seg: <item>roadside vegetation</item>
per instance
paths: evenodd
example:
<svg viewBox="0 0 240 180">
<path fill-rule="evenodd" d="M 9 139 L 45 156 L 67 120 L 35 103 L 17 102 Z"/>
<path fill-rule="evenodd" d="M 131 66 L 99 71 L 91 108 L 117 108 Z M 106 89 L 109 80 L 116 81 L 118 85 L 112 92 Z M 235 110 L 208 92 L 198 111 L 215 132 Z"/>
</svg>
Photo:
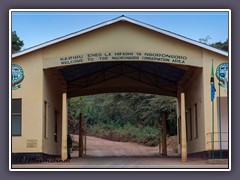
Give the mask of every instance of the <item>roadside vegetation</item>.
<svg viewBox="0 0 240 180">
<path fill-rule="evenodd" d="M 101 94 L 97 95 L 72 98 L 68 100 L 69 109 L 68 113 L 69 121 L 69 133 L 78 134 L 79 113 L 83 114 L 84 127 L 87 131 L 87 135 L 93 136 L 115 141 L 128 142 L 134 142 L 150 146 L 156 146 L 159 142 L 159 138 L 161 135 L 162 113 L 167 112 L 167 135 L 172 136 L 177 134 L 176 98 L 167 97 L 147 94 L 127 93 L 117 93 L 113 94 Z"/>
</svg>

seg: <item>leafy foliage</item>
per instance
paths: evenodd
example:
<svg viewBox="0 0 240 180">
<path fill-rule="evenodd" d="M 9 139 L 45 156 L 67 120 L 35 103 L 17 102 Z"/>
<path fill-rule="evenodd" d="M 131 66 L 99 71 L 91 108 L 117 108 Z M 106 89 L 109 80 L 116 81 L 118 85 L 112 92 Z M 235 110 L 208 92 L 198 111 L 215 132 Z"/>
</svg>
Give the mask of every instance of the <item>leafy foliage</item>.
<svg viewBox="0 0 240 180">
<path fill-rule="evenodd" d="M 199 41 L 200 42 L 204 44 L 206 44 L 218 49 L 228 52 L 229 50 L 229 43 L 228 39 L 224 42 L 219 42 L 221 41 L 213 43 L 212 44 L 208 43 L 209 39 L 211 39 L 210 35 L 209 37 L 208 35 L 206 38 L 200 38 Z"/>
<path fill-rule="evenodd" d="M 162 123 L 162 113 L 167 112 L 167 127 L 168 135 L 176 135 L 177 126 L 176 103 L 176 99 L 168 97 L 147 94 L 125 93 L 119 93 L 117 94 L 102 94 L 91 96 L 73 98 L 69 99 L 69 127 L 70 133 L 77 133 L 78 129 L 73 127 L 79 126 L 78 125 L 79 112 L 83 112 L 84 121 L 88 129 L 88 134 L 112 140 L 129 141 L 150 145 L 155 145 L 158 141 L 158 133 L 162 130 L 159 130 Z"/>
<path fill-rule="evenodd" d="M 228 38 L 226 41 L 222 43 L 223 42 L 218 42 L 210 44 L 210 46 L 214 47 L 221 50 L 228 52 L 229 50 L 229 45 Z"/>
<path fill-rule="evenodd" d="M 19 38 L 16 32 L 17 31 L 12 31 L 12 49 L 13 53 L 20 51 L 23 46 L 24 46 L 24 42 Z"/>
<path fill-rule="evenodd" d="M 128 122 L 122 126 L 116 126 L 116 124 L 112 123 L 109 124 L 99 123 L 95 125 L 88 131 L 88 135 L 96 136 L 101 138 L 108 139 L 115 141 L 127 142 L 129 141 L 150 146 L 156 146 L 159 142 L 159 138 L 160 132 L 157 128 L 149 126 L 142 127 L 140 128 L 133 125 Z"/>
</svg>

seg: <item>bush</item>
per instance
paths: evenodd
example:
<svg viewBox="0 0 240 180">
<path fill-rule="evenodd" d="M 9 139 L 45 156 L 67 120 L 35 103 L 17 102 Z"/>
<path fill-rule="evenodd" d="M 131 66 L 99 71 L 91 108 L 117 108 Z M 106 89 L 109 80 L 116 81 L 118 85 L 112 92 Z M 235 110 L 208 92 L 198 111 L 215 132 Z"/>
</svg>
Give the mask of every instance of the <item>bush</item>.
<svg viewBox="0 0 240 180">
<path fill-rule="evenodd" d="M 128 93 L 114 93 L 112 94 L 102 94 L 90 96 L 83 96 L 69 99 L 68 103 L 69 109 L 68 113 L 69 121 L 69 132 L 74 133 L 78 132 L 79 113 L 83 113 L 83 126 L 88 127 L 88 135 L 99 137 L 111 140 L 120 141 L 124 142 L 129 141 L 151 146 L 157 145 L 159 141 L 159 131 L 157 127 L 162 124 L 162 114 L 167 112 L 167 135 L 173 135 L 177 134 L 177 127 L 176 98 L 148 94 Z"/>
<path fill-rule="evenodd" d="M 114 141 L 129 142 L 133 142 L 149 146 L 154 146 L 158 145 L 159 141 L 158 136 L 159 138 L 159 132 L 157 128 L 151 127 L 149 126 L 137 127 L 128 122 L 123 126 L 118 126 L 114 125 L 114 123 L 105 124 L 99 123 L 94 125 L 90 128 L 88 130 L 88 135 L 106 139 Z"/>
</svg>

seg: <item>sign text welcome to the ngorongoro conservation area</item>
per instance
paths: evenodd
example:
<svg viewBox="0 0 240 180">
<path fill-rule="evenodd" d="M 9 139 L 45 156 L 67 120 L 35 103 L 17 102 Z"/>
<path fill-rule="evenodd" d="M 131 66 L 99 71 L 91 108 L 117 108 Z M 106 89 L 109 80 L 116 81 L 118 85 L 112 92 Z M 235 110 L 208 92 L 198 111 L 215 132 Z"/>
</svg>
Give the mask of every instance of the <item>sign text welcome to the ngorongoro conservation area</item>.
<svg viewBox="0 0 240 180">
<path fill-rule="evenodd" d="M 138 52 L 106 52 L 102 53 L 92 53 L 81 55 L 77 55 L 61 57 L 59 58 L 60 62 L 61 65 L 65 65 L 78 64 L 84 62 L 103 61 L 152 61 L 157 61 L 161 62 L 170 63 L 185 64 L 187 59 L 187 57 L 186 56 L 170 54 L 160 53 L 156 53 Z"/>
</svg>

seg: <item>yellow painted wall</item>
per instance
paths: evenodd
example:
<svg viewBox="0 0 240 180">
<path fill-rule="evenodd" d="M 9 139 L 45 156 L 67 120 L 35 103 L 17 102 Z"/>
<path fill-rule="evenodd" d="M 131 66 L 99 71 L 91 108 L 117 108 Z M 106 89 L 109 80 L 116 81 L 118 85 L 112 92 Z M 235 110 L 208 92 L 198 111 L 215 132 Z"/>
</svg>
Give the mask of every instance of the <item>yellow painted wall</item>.
<svg viewBox="0 0 240 180">
<path fill-rule="evenodd" d="M 41 118 L 42 112 L 42 82 L 43 78 L 42 73 L 43 75 L 42 64 L 42 54 L 40 50 L 20 57 L 12 59 L 12 63 L 19 65 L 23 68 L 24 74 L 24 79 L 21 83 L 21 88 L 16 90 L 12 90 L 12 98 L 22 98 L 22 136 L 12 136 L 12 152 L 42 152 L 42 116 Z M 27 148 L 27 140 L 32 140 L 37 141 L 37 146 L 32 148 Z"/>
<path fill-rule="evenodd" d="M 185 100 L 186 106 L 185 108 L 187 112 L 186 120 L 187 124 L 186 126 L 187 128 L 187 152 L 189 153 L 193 153 L 206 150 L 205 149 L 205 132 L 204 113 L 204 109 L 203 98 L 204 100 L 203 93 L 203 70 L 201 69 L 193 75 L 193 76 L 189 81 L 187 85 L 184 90 L 185 94 Z M 196 135 L 195 124 L 195 104 L 197 104 L 197 117 L 198 135 Z M 192 129 L 192 140 L 190 137 L 190 129 Z M 191 122 L 193 123 L 190 123 L 190 108 L 191 110 Z"/>
<path fill-rule="evenodd" d="M 50 154 L 60 155 L 61 153 L 61 136 L 62 128 L 61 130 L 62 124 L 62 97 L 63 89 L 59 82 L 57 74 L 52 70 L 44 70 L 43 77 L 43 101 L 42 99 L 43 105 L 43 109 L 44 107 L 44 102 L 45 100 L 48 104 L 48 129 L 47 138 L 43 136 L 45 136 L 44 131 L 42 136 L 43 140 L 43 153 Z M 58 127 L 57 132 L 58 130 L 57 137 L 57 142 L 55 142 L 54 137 L 55 114 L 55 113 L 56 110 L 58 113 L 58 122 L 57 120 Z M 41 115 L 44 116 L 44 110 Z"/>
<path fill-rule="evenodd" d="M 228 106 L 228 102 L 226 101 L 228 101 L 227 97 L 221 97 L 221 112 L 220 110 L 221 114 L 220 113 L 221 117 L 221 132 L 222 130 L 221 139 L 222 143 L 221 145 L 222 149 L 228 149 L 228 143 L 229 145 L 228 141 L 229 141 L 228 133 L 229 129 L 228 131 L 229 126 L 228 115 L 229 108 L 225 108 Z M 219 118 L 219 114 L 218 112 L 218 116 Z M 220 130 L 220 127 L 219 128 Z M 219 138 L 220 140 L 220 137 Z M 220 147 L 220 144 L 219 145 Z"/>
<path fill-rule="evenodd" d="M 150 30 L 129 23 L 123 22 L 118 22 L 118 23 L 104 27 L 82 35 L 48 47 L 44 48 L 43 51 L 44 65 L 46 61 L 47 63 L 44 67 L 52 67 L 56 66 L 57 58 L 67 56 L 82 54 L 105 52 L 144 52 L 161 53 L 172 54 L 176 55 L 187 56 L 187 62 L 191 64 L 191 65 L 202 66 L 202 53 L 201 48 L 189 44 L 184 42 Z"/>
<path fill-rule="evenodd" d="M 204 90 L 204 105 L 205 103 L 204 110 L 204 118 L 206 126 L 205 125 L 206 142 L 211 141 L 211 135 L 207 133 L 212 133 L 212 103 L 210 99 L 210 77 L 212 64 L 212 60 L 213 58 L 214 70 L 214 74 L 216 71 L 217 66 L 221 64 L 222 63 L 228 62 L 228 58 L 224 56 L 205 50 L 203 50 L 203 54 L 204 60 L 203 62 L 204 68 L 203 76 L 204 80 L 204 86 L 203 84 Z M 219 95 L 218 80 L 215 75 L 214 81 L 215 79 L 215 87 L 216 89 L 214 103 L 214 131 L 216 132 L 218 131 L 218 127 L 217 110 L 217 100 L 216 100 Z M 224 89 L 220 87 L 220 91 L 221 97 L 226 97 L 227 95 Z M 211 143 L 206 143 L 205 146 L 206 150 L 211 150 Z M 218 149 L 218 143 L 215 143 L 215 149 Z M 215 136 L 215 140 L 217 141 L 219 137 Z"/>
<path fill-rule="evenodd" d="M 212 147 L 210 141 L 211 141 L 211 137 L 212 127 L 212 104 L 210 98 L 210 79 L 211 75 L 212 59 L 214 60 L 214 74 L 216 71 L 217 66 L 223 63 L 228 62 L 228 58 L 224 56 L 202 49 L 203 57 L 203 67 L 201 71 L 196 73 L 188 82 L 184 89 L 179 90 L 178 97 L 178 113 L 180 116 L 180 93 L 183 92 L 185 93 L 186 110 L 188 111 L 187 122 L 187 130 L 188 128 L 187 135 L 188 139 L 187 144 L 187 151 L 189 154 L 201 151 L 206 151 L 211 150 Z M 215 132 L 220 131 L 218 130 L 219 122 L 218 124 L 217 98 L 215 98 L 219 96 L 218 81 L 215 74 L 215 86 L 216 88 L 214 104 L 214 120 Z M 195 138 L 194 117 L 194 104 L 197 103 L 198 109 L 198 138 Z M 221 97 L 226 97 L 226 92 L 221 86 L 220 91 Z M 191 107 L 192 123 L 192 127 L 190 127 L 189 116 L 189 110 Z M 219 144 L 215 143 L 214 150 L 219 149 Z M 190 132 L 189 128 L 192 128 L 192 140 L 190 140 Z M 215 141 L 218 141 L 219 136 L 215 134 Z"/>
<path fill-rule="evenodd" d="M 43 70 L 42 65 L 42 53 L 40 49 L 38 51 L 27 54 L 18 58 L 14 58 L 12 62 L 22 67 L 24 72 L 24 79 L 21 83 L 21 88 L 16 90 L 12 90 L 12 98 L 22 98 L 22 136 L 12 136 L 12 152 L 20 153 L 21 152 L 42 152 L 48 154 L 56 154 L 60 155 L 61 149 L 61 138 L 62 98 L 62 89 L 56 76 L 53 71 L 49 70 Z M 44 100 L 49 104 L 48 109 L 48 139 L 44 138 Z M 58 113 L 58 141 L 57 144 L 54 140 L 54 113 L 55 109 Z M 32 140 L 37 141 L 37 147 L 33 148 L 27 148 L 27 140 Z"/>
</svg>

